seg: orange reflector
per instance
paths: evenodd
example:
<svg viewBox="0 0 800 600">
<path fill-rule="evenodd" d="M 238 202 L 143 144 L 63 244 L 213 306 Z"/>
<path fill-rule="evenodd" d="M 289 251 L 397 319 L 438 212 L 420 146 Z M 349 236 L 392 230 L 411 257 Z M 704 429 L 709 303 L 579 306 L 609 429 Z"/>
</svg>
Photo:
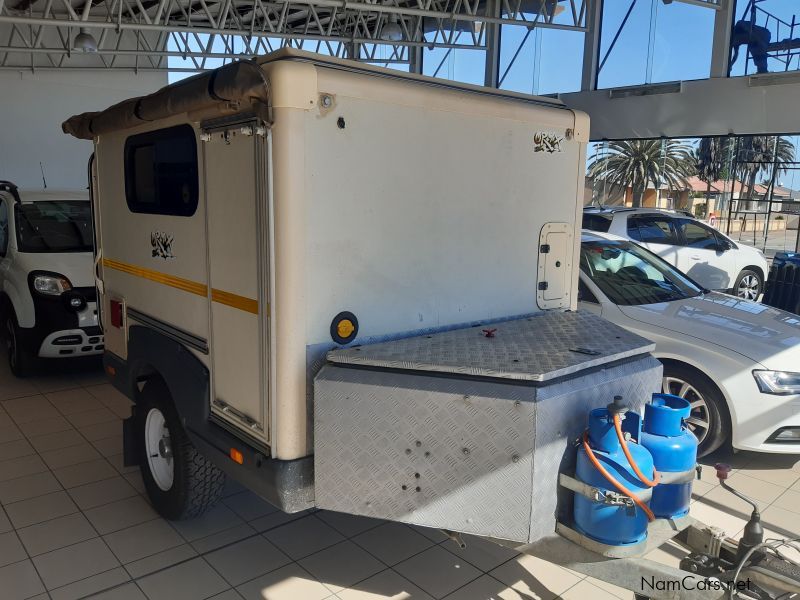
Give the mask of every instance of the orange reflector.
<svg viewBox="0 0 800 600">
<path fill-rule="evenodd" d="M 239 464 L 243 464 L 244 458 L 242 452 L 235 448 L 231 448 L 229 454 L 230 458 L 235 462 Z"/>
<path fill-rule="evenodd" d="M 112 377 L 116 375 L 116 369 L 112 366 L 109 365 L 105 367 L 105 369 L 107 374 Z"/>
</svg>

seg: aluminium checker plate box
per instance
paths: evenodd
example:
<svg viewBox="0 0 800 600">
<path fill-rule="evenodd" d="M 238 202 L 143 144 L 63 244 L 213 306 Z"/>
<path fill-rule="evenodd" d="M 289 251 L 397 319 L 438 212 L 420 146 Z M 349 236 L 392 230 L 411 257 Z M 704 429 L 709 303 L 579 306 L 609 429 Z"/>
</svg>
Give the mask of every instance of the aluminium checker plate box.
<svg viewBox="0 0 800 600">
<path fill-rule="evenodd" d="M 556 312 L 492 325 L 495 337 L 485 338 L 479 326 L 328 353 L 329 362 L 314 378 L 315 504 L 324 509 L 528 543 L 556 535 L 556 521 L 570 521 L 571 496 L 558 486 L 558 473 L 574 470 L 575 442 L 586 426 L 589 410 L 607 405 L 618 394 L 637 411 L 661 385 L 661 364 L 648 354 L 654 344 L 586 312 Z"/>
</svg>

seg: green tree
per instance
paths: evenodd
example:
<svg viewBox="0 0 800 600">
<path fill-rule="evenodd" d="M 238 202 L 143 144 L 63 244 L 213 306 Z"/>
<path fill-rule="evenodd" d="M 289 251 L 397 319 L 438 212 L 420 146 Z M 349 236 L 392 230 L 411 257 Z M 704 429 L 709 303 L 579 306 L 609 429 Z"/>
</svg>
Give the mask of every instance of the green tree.
<svg viewBox="0 0 800 600">
<path fill-rule="evenodd" d="M 702 138 L 693 153 L 697 175 L 700 180 L 707 184 L 706 197 L 706 217 L 710 203 L 711 184 L 716 181 L 725 178 L 728 172 L 727 164 L 731 154 L 731 140 L 727 137 L 712 137 L 710 138 Z"/>
<path fill-rule="evenodd" d="M 756 182 L 759 175 L 773 174 L 773 162 L 777 169 L 775 174 L 787 172 L 789 163 L 793 162 L 795 157 L 795 147 L 788 139 L 774 136 L 740 136 L 736 155 L 736 174 L 747 191 L 745 198 L 753 199 Z"/>
<path fill-rule="evenodd" d="M 637 139 L 611 142 L 607 144 L 607 151 L 593 160 L 589 166 L 588 173 L 591 178 L 606 180 L 609 185 L 625 188 L 630 187 L 633 193 L 633 207 L 639 207 L 649 183 L 657 188 L 665 184 L 669 190 L 685 188 L 688 184 L 687 178 L 695 173 L 695 165 L 690 146 L 678 140 Z"/>
</svg>

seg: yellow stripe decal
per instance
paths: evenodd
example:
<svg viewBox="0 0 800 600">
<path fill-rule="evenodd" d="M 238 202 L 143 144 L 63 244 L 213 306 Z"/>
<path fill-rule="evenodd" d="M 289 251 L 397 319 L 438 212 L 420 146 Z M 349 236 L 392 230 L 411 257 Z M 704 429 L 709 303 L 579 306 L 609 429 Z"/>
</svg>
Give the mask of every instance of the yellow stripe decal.
<svg viewBox="0 0 800 600">
<path fill-rule="evenodd" d="M 149 269 L 110 259 L 104 258 L 102 262 L 104 266 L 109 268 L 171 287 L 197 295 L 206 297 L 208 294 L 208 289 L 206 285 L 196 282 Z"/>
<path fill-rule="evenodd" d="M 211 297 L 212 301 L 222 304 L 247 312 L 258 315 L 259 311 L 258 301 L 250 298 L 245 297 L 218 289 L 212 288 L 211 293 Z"/>
<path fill-rule="evenodd" d="M 153 270 L 111 259 L 105 258 L 102 260 L 103 266 L 115 270 L 200 296 L 208 297 L 208 287 L 204 284 Z M 211 289 L 211 300 L 215 302 L 257 315 L 259 311 L 258 301 L 222 290 Z"/>
</svg>

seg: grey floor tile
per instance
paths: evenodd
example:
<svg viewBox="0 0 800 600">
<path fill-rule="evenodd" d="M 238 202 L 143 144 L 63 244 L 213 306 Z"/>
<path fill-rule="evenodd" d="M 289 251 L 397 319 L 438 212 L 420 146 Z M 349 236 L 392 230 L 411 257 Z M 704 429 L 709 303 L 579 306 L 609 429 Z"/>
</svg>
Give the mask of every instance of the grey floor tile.
<svg viewBox="0 0 800 600">
<path fill-rule="evenodd" d="M 90 596 L 87 600 L 148 600 L 144 594 L 135 583 L 131 582 L 95 595 Z"/>
<path fill-rule="evenodd" d="M 342 600 L 434 600 L 431 596 L 393 570 L 387 569 L 368 579 L 358 583 L 351 587 L 338 593 L 336 597 Z"/>
<path fill-rule="evenodd" d="M 67 418 L 72 425 L 77 428 L 84 427 L 91 425 L 112 421 L 117 421 L 121 418 L 107 408 L 104 407 L 99 409 L 67 415 Z"/>
<path fill-rule="evenodd" d="M 191 559 L 197 556 L 197 552 L 188 544 L 181 545 L 126 564 L 125 568 L 133 578 L 139 578 Z"/>
<path fill-rule="evenodd" d="M 78 511 L 77 507 L 63 490 L 9 504 L 4 507 L 13 525 L 17 528 L 21 528 L 55 518 L 73 513 Z"/>
<path fill-rule="evenodd" d="M 101 458 L 100 454 L 88 441 L 81 444 L 55 450 L 46 451 L 41 453 L 43 459 L 50 469 L 56 469 L 81 463 L 88 462 Z"/>
<path fill-rule="evenodd" d="M 353 537 L 363 532 L 378 526 L 385 522 L 382 520 L 332 511 L 322 510 L 316 513 L 316 516 L 341 533 L 346 537 Z"/>
<path fill-rule="evenodd" d="M 33 436 L 28 439 L 36 450 L 40 453 L 85 443 L 84 437 L 75 429 L 68 429 L 63 431 L 37 436 Z"/>
<path fill-rule="evenodd" d="M 31 558 L 46 587 L 50 590 L 105 572 L 120 566 L 113 554 L 99 537 Z"/>
<path fill-rule="evenodd" d="M 78 429 L 83 436 L 88 440 L 92 442 L 120 435 L 122 430 L 122 420 L 115 420 L 113 421 L 108 421 L 85 426 Z"/>
<path fill-rule="evenodd" d="M 31 556 L 35 556 L 97 537 L 97 533 L 82 513 L 75 513 L 23 528 L 17 531 L 26 549 Z"/>
<path fill-rule="evenodd" d="M 364 548 L 387 565 L 392 566 L 425 550 L 433 545 L 432 541 L 407 525 L 396 523 L 387 523 L 367 531 L 353 538 L 353 541 Z"/>
<path fill-rule="evenodd" d="M 282 511 L 277 511 L 250 521 L 250 525 L 260 532 L 266 532 L 296 520 L 305 518 L 311 514 L 311 511 L 305 511 L 290 514 Z"/>
<path fill-rule="evenodd" d="M 12 460 L 0 462 L 0 482 L 7 481 L 32 474 L 44 472 L 48 470 L 46 465 L 38 455 L 31 455 Z"/>
<path fill-rule="evenodd" d="M 296 564 L 292 563 L 244 584 L 235 589 L 247 600 L 325 600 L 331 596 L 330 590 L 318 581 L 309 573 Z"/>
<path fill-rule="evenodd" d="M 134 489 L 139 493 L 144 495 L 146 494 L 146 490 L 141 474 L 139 470 L 133 472 L 124 474 L 123 476 Z"/>
<path fill-rule="evenodd" d="M 123 452 L 123 438 L 121 434 L 116 436 L 94 441 L 92 444 L 101 455 L 108 457 L 118 455 Z"/>
<path fill-rule="evenodd" d="M 439 546 L 435 546 L 395 566 L 395 570 L 428 593 L 436 598 L 441 598 L 481 576 L 483 573 L 464 560 L 447 551 Z"/>
<path fill-rule="evenodd" d="M 506 585 L 489 575 L 483 575 L 483 576 L 450 594 L 445 597 L 444 600 L 528 600 L 531 596 L 524 596 L 515 590 L 506 586 Z M 602 597 L 602 591 L 598 589 L 596 594 L 590 594 L 583 597 L 589 600 L 608 600 Z"/>
<path fill-rule="evenodd" d="M 49 470 L 44 472 L 38 473 L 21 477 L 11 480 L 0 482 L 0 503 L 7 504 L 50 493 L 58 491 L 63 488 Z"/>
<path fill-rule="evenodd" d="M 102 535 L 117 531 L 157 518 L 157 514 L 143 498 L 136 496 L 85 511 L 86 516 L 97 530 Z"/>
<path fill-rule="evenodd" d="M 26 560 L 15 563 L 0 568 L 0 588 L 3 600 L 24 600 L 41 593 L 45 592 L 45 588 L 40 579 L 33 564 L 30 560 Z"/>
<path fill-rule="evenodd" d="M 4 533 L 13 529 L 13 528 L 3 508 L 0 505 L 0 533 Z"/>
<path fill-rule="evenodd" d="M 72 429 L 72 425 L 62 416 L 58 415 L 53 417 L 28 422 L 18 425 L 20 430 L 28 437 L 38 436 L 61 431 Z"/>
<path fill-rule="evenodd" d="M 0 461 L 5 461 L 15 459 L 37 453 L 27 440 L 21 439 L 12 441 L 0 443 Z"/>
<path fill-rule="evenodd" d="M 181 545 L 185 542 L 171 525 L 160 518 L 103 536 L 105 541 L 120 561 L 124 564 L 144 558 Z"/>
<path fill-rule="evenodd" d="M 256 536 L 205 555 L 205 559 L 232 585 L 236 586 L 290 563 L 291 559 L 272 544 L 261 536 Z"/>
<path fill-rule="evenodd" d="M 230 508 L 242 519 L 246 521 L 250 521 L 264 516 L 276 512 L 278 509 L 248 490 L 227 497 L 223 499 L 223 503 Z"/>
<path fill-rule="evenodd" d="M 15 532 L 9 532 L 0 534 L 0 567 L 23 560 L 28 558 L 24 548 Z"/>
<path fill-rule="evenodd" d="M 16 398 L 25 397 L 36 395 L 38 391 L 31 381 L 18 379 L 9 373 L 3 373 L 0 377 L 3 384 L 0 388 L 0 401 Z"/>
<path fill-rule="evenodd" d="M 137 491 L 121 476 L 102 480 L 71 488 L 67 491 L 81 510 L 85 510 L 137 495 Z"/>
<path fill-rule="evenodd" d="M 351 541 L 347 540 L 300 560 L 299 564 L 334 593 L 338 592 L 374 575 L 385 569 L 385 565 L 362 548 Z"/>
<path fill-rule="evenodd" d="M 45 396 L 54 407 L 63 415 L 67 415 L 94 410 L 98 410 L 104 408 L 102 403 L 83 388 L 74 388 L 45 394 Z"/>
<path fill-rule="evenodd" d="M 342 535 L 313 515 L 310 515 L 269 531 L 264 534 L 266 538 L 295 560 L 305 557 L 344 540 Z"/>
<path fill-rule="evenodd" d="M 5 410 L 18 425 L 59 416 L 59 412 L 55 408 L 44 396 L 38 395 L 9 400 L 7 400 L 2 403 Z"/>
<path fill-rule="evenodd" d="M 197 558 L 142 578 L 138 582 L 139 586 L 150 600 L 203 600 L 228 589 L 230 586 L 202 558 Z"/>
<path fill-rule="evenodd" d="M 242 524 L 190 542 L 198 553 L 203 554 L 259 534 L 254 528 L 247 524 Z"/>
<path fill-rule="evenodd" d="M 13 423 L 8 423 L 10 424 L 0 425 L 0 443 L 3 443 L 21 439 L 25 437 L 21 430 Z"/>
<path fill-rule="evenodd" d="M 124 459 L 122 454 L 117 454 L 106 457 L 106 459 L 114 468 L 117 472 L 124 475 L 125 474 L 138 471 L 140 467 L 136 466 L 128 467 L 124 465 Z"/>
<path fill-rule="evenodd" d="M 130 580 L 126 571 L 123 568 L 119 567 L 80 580 L 62 587 L 56 589 L 50 590 L 51 600 L 76 600 L 83 599 L 90 595 L 100 591 L 112 588 Z"/>
<path fill-rule="evenodd" d="M 65 488 L 71 488 L 97 481 L 117 476 L 117 471 L 105 459 L 101 459 L 56 469 L 52 472 Z"/>
<path fill-rule="evenodd" d="M 233 590 L 228 590 L 212 597 L 207 600 L 243 600 L 241 595 L 237 591 L 232 589 Z"/>
<path fill-rule="evenodd" d="M 454 542 L 450 540 L 442 543 L 443 548 L 462 558 L 483 571 L 487 572 L 516 557 L 518 553 L 510 549 L 472 535 L 464 535 L 462 538 L 467 548 L 461 548 Z"/>
<path fill-rule="evenodd" d="M 176 522 L 174 523 L 175 527 L 184 538 L 190 542 L 228 529 L 243 524 L 243 522 L 233 511 L 223 504 L 218 504 L 199 518 Z"/>
</svg>

